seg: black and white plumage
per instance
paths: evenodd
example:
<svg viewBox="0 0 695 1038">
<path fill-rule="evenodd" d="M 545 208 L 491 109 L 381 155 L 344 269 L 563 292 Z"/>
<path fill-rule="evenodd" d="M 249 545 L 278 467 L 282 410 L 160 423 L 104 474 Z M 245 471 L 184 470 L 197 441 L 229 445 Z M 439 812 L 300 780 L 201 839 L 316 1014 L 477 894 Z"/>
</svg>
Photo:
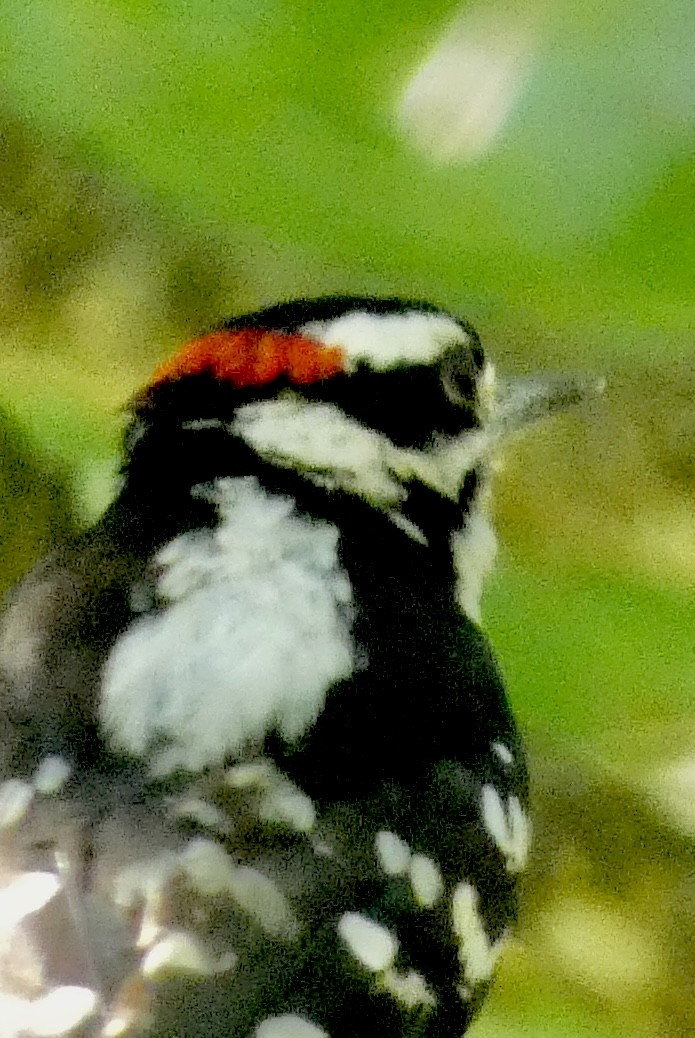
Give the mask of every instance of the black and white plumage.
<svg viewBox="0 0 695 1038">
<path fill-rule="evenodd" d="M 0 925 L 0 1015 L 7 1035 L 223 1035 L 227 1038 L 442 1038 L 462 1035 L 484 998 L 499 953 L 517 914 L 517 882 L 528 852 L 527 767 L 500 673 L 478 620 L 482 582 L 494 559 L 495 539 L 484 511 L 490 463 L 495 450 L 514 430 L 583 396 L 588 387 L 577 380 L 536 380 L 501 388 L 470 325 L 420 302 L 334 297 L 286 304 L 237 319 L 193 344 L 162 368 L 133 404 L 120 493 L 97 525 L 37 565 L 11 597 L 0 630 L 0 882 L 7 911 Z"/>
</svg>

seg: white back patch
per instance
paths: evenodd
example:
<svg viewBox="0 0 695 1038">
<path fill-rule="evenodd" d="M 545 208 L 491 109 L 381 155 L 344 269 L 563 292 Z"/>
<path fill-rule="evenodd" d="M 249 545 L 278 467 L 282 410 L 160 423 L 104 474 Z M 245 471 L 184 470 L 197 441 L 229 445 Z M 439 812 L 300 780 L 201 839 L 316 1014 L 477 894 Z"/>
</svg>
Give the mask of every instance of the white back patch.
<svg viewBox="0 0 695 1038">
<path fill-rule="evenodd" d="M 154 562 L 162 569 L 157 592 L 169 604 L 162 612 L 138 617 L 116 643 L 106 663 L 102 685 L 101 722 L 117 748 L 149 758 L 153 775 L 163 775 L 176 769 L 199 770 L 234 755 L 275 728 L 287 739 L 299 737 L 321 712 L 328 687 L 353 672 L 354 654 L 350 634 L 351 587 L 337 557 L 338 532 L 332 525 L 299 516 L 291 500 L 266 493 L 253 477 L 221 480 L 195 491 L 217 504 L 220 521 L 218 527 L 184 533 L 162 548 Z"/>
<path fill-rule="evenodd" d="M 367 361 L 373 370 L 385 370 L 403 364 L 426 364 L 435 361 L 448 347 L 467 343 L 470 337 L 456 320 L 444 314 L 413 312 L 378 314 L 361 311 L 352 311 L 332 320 L 308 323 L 299 329 L 300 334 L 328 345 L 342 348 L 354 367 L 359 361 Z"/>
</svg>

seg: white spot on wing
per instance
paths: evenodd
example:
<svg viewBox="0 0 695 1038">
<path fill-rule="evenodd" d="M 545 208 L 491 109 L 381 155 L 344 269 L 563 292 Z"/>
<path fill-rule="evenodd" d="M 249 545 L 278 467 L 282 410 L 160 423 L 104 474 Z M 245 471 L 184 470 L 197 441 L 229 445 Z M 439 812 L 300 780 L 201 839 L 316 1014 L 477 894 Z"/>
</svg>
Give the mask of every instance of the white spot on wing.
<svg viewBox="0 0 695 1038">
<path fill-rule="evenodd" d="M 239 866 L 235 869 L 230 888 L 230 892 L 240 907 L 249 915 L 271 936 L 293 939 L 299 933 L 299 924 L 288 902 L 277 884 L 258 870 L 247 866 Z"/>
<path fill-rule="evenodd" d="M 236 765 L 226 772 L 225 781 L 231 788 L 242 789 L 254 789 L 259 793 L 258 816 L 263 821 L 285 825 L 297 832 L 308 833 L 313 829 L 316 821 L 316 813 L 313 801 L 269 760 L 257 760 Z"/>
<path fill-rule="evenodd" d="M 162 935 L 152 946 L 143 957 L 140 967 L 143 976 L 152 980 L 161 980 L 168 976 L 187 974 L 200 977 L 220 972 L 219 963 L 212 959 L 195 935 L 183 931 L 171 930 Z M 230 969 L 234 962 L 227 962 L 225 967 Z"/>
<path fill-rule="evenodd" d="M 57 894 L 61 887 L 60 879 L 55 873 L 35 871 L 18 874 L 0 888 L 0 937 L 5 938 L 27 916 L 41 910 Z"/>
<path fill-rule="evenodd" d="M 444 881 L 438 865 L 430 858 L 424 855 L 417 853 L 412 856 L 409 866 L 409 875 L 415 899 L 418 904 L 426 908 L 432 908 L 442 895 L 444 888 Z"/>
<path fill-rule="evenodd" d="M 36 791 L 45 795 L 51 795 L 60 792 L 71 774 L 71 766 L 65 759 L 57 755 L 52 755 L 43 759 L 33 778 L 33 784 Z"/>
<path fill-rule="evenodd" d="M 503 944 L 502 936 L 495 944 L 490 942 L 478 907 L 478 893 L 472 885 L 460 882 L 455 889 L 452 900 L 452 926 L 459 945 L 459 959 L 465 984 L 461 989 L 461 997 L 465 998 L 469 997 L 466 985 L 474 986 L 490 979 Z"/>
<path fill-rule="evenodd" d="M 238 789 L 253 788 L 265 790 L 272 785 L 276 771 L 274 764 L 268 760 L 260 758 L 259 759 L 238 764 L 228 769 L 225 775 L 225 781 L 230 787 Z"/>
<path fill-rule="evenodd" d="M 277 884 L 258 870 L 249 866 L 237 865 L 221 847 L 212 841 L 201 838 L 191 841 L 179 859 L 181 867 L 192 884 L 200 893 L 210 896 L 225 894 L 231 897 L 244 912 L 255 920 L 268 934 L 287 939 L 295 938 L 299 930 L 299 924 L 288 902 Z"/>
<path fill-rule="evenodd" d="M 33 1038 L 57 1038 L 67 1035 L 93 1015 L 97 1008 L 98 1000 L 94 991 L 85 987 L 65 985 L 55 987 L 43 996 L 24 1003 L 25 1021 L 20 1033 L 33 1036 Z"/>
<path fill-rule="evenodd" d="M 500 742 L 493 742 L 491 745 L 492 750 L 503 764 L 512 765 L 514 762 L 514 758 L 510 749 L 504 744 Z"/>
<path fill-rule="evenodd" d="M 221 520 L 217 529 L 192 531 L 177 538 L 160 551 L 156 561 L 162 570 L 158 592 L 170 604 L 161 613 L 139 617 L 117 641 L 105 668 L 101 707 L 102 723 L 117 747 L 150 760 L 152 774 L 162 775 L 176 769 L 199 770 L 235 753 L 276 726 L 286 739 L 295 739 L 317 719 L 329 685 L 350 675 L 354 664 L 349 615 L 352 589 L 337 560 L 338 531 L 330 524 L 310 521 L 295 513 L 292 500 L 266 494 L 252 478 L 222 480 L 198 491 L 216 503 Z"/>
<path fill-rule="evenodd" d="M 18 779 L 10 779 L 0 784 L 0 830 L 11 828 L 19 824 L 25 816 L 31 805 L 35 792 L 33 783 Z"/>
<path fill-rule="evenodd" d="M 438 865 L 429 857 L 420 853 L 412 853 L 407 843 L 395 833 L 388 830 L 380 830 L 375 836 L 375 851 L 380 867 L 389 876 L 408 876 L 415 901 L 420 907 L 429 908 L 434 906 L 444 891 L 444 881 Z"/>
<path fill-rule="evenodd" d="M 316 813 L 312 800 L 297 787 L 288 782 L 282 786 L 270 791 L 261 801 L 259 808 L 259 817 L 263 821 L 285 824 L 296 832 L 309 833 L 316 823 Z"/>
<path fill-rule="evenodd" d="M 194 821 L 205 828 L 223 833 L 230 833 L 230 822 L 225 813 L 216 806 L 203 798 L 191 793 L 172 798 L 169 805 L 169 809 L 171 816 L 177 819 L 186 819 Z"/>
<path fill-rule="evenodd" d="M 396 834 L 387 830 L 382 830 L 376 833 L 375 842 L 375 850 L 380 867 L 388 875 L 394 876 L 403 875 L 407 872 L 411 857 L 411 853 L 407 843 Z"/>
<path fill-rule="evenodd" d="M 426 982 L 425 978 L 419 973 L 413 970 L 401 973 L 391 968 L 386 970 L 380 979 L 380 985 L 400 1003 L 408 1009 L 413 1009 L 419 1006 L 436 1006 L 436 999 Z"/>
<path fill-rule="evenodd" d="M 523 870 L 527 861 L 530 844 L 530 824 L 518 798 L 513 795 L 507 798 L 506 807 L 495 787 L 490 784 L 484 784 L 481 794 L 481 804 L 483 821 L 487 830 L 505 859 L 507 870 L 512 873 Z"/>
<path fill-rule="evenodd" d="M 304 1017 L 293 1014 L 286 1014 L 274 1017 L 270 1017 L 260 1023 L 254 1031 L 254 1038 L 329 1038 L 327 1032 Z"/>
<path fill-rule="evenodd" d="M 398 950 L 398 943 L 394 935 L 382 925 L 359 913 L 348 912 L 341 917 L 338 924 L 338 933 L 354 956 L 371 972 L 380 972 L 392 966 Z"/>
<path fill-rule="evenodd" d="M 383 370 L 402 364 L 425 364 L 433 362 L 450 346 L 469 342 L 469 336 L 457 321 L 444 314 L 413 311 L 403 313 L 377 314 L 354 310 L 332 320 L 307 324 L 300 329 L 300 333 L 325 344 L 342 348 L 353 365 L 365 360 L 372 369 Z"/>
</svg>

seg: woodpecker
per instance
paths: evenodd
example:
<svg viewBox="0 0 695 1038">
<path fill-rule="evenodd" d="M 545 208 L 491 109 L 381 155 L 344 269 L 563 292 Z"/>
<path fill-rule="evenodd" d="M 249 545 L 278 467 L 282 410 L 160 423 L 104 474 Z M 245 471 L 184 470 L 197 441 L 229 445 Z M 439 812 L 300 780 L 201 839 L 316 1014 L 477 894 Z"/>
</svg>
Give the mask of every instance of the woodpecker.
<svg viewBox="0 0 695 1038">
<path fill-rule="evenodd" d="M 118 495 L 98 523 L 41 561 L 9 596 L 0 631 L 0 1034 L 288 1038 L 459 1038 L 482 1004 L 517 913 L 518 884 L 529 850 L 527 765 L 500 671 L 480 623 L 481 588 L 495 557 L 495 537 L 485 510 L 493 458 L 512 433 L 587 396 L 594 387 L 581 377 L 499 380 L 471 324 L 433 305 L 401 300 L 338 296 L 285 303 L 231 320 L 188 345 L 160 368 L 131 404 Z"/>
</svg>

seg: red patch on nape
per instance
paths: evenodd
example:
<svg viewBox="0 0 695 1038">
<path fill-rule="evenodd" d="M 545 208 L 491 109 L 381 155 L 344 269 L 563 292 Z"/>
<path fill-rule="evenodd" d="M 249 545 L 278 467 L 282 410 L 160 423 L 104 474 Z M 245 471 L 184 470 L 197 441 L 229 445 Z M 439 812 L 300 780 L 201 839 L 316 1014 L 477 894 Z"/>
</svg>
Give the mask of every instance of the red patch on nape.
<svg viewBox="0 0 695 1038">
<path fill-rule="evenodd" d="M 213 332 L 188 344 L 155 372 L 151 387 L 166 381 L 174 381 L 189 375 L 209 373 L 221 381 L 228 381 L 239 388 L 267 385 L 283 375 L 293 384 L 306 385 L 326 379 L 345 371 L 345 352 L 338 347 L 327 346 L 299 335 L 286 334 L 253 328 L 238 330 L 221 330 Z"/>
</svg>

